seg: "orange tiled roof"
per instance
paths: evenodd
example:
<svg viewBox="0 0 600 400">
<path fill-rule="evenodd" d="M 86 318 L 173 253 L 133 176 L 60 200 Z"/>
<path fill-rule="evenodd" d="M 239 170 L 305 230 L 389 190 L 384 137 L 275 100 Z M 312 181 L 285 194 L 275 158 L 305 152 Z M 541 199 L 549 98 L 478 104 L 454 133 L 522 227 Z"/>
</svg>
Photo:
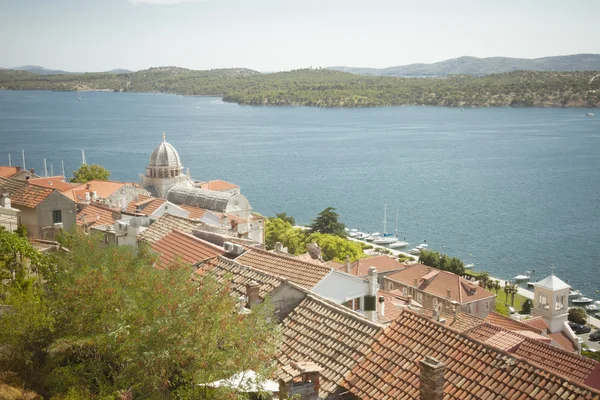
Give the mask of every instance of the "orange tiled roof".
<svg viewBox="0 0 600 400">
<path fill-rule="evenodd" d="M 264 298 L 281 284 L 284 280 L 279 278 L 240 264 L 222 256 L 218 256 L 213 258 L 203 261 L 197 265 L 198 269 L 194 273 L 201 275 L 209 273 L 215 276 L 218 281 L 229 284 L 233 292 L 238 296 L 246 296 L 246 284 L 253 281 L 259 283 L 259 294 L 261 298 Z"/>
<path fill-rule="evenodd" d="M 561 332 L 549 333 L 547 336 L 549 337 L 555 342 L 563 349 L 568 352 L 572 353 L 576 351 L 577 351 L 577 349 L 574 345 L 573 343 L 567 336 L 564 332 L 560 331 Z"/>
<path fill-rule="evenodd" d="M 187 233 L 191 233 L 195 229 L 203 225 L 201 222 L 193 221 L 189 219 L 171 215 L 169 214 L 165 214 L 161 216 L 145 230 L 137 236 L 137 240 L 147 242 L 152 244 L 159 240 L 164 236 L 170 233 L 174 229 Z"/>
<path fill-rule="evenodd" d="M 33 178 L 29 179 L 29 183 L 44 187 L 60 190 L 58 191 L 62 192 L 72 189 L 76 186 L 65 181 L 63 176 L 53 176 L 55 177 L 39 178 Z"/>
<path fill-rule="evenodd" d="M 440 318 L 445 320 L 444 325 L 450 327 L 458 332 L 462 332 L 467 331 L 481 325 L 485 323 L 484 319 L 474 316 L 464 312 L 460 312 L 455 313 L 449 312 L 442 310 L 440 313 Z M 420 310 L 419 314 L 428 318 L 433 318 L 433 310 L 428 308 L 424 308 Z"/>
<path fill-rule="evenodd" d="M 0 177 L 0 191 L 9 193 L 9 196 L 13 205 L 14 206 L 19 206 L 31 208 L 35 208 L 51 194 L 54 192 L 54 189 L 45 188 L 40 186 L 30 184 L 26 181 L 4 179 Z"/>
<path fill-rule="evenodd" d="M 547 331 L 549 328 L 548 326 L 542 317 L 537 317 L 533 318 L 520 321 L 522 322 L 522 323 L 539 330 L 543 332 L 543 331 Z"/>
<path fill-rule="evenodd" d="M 387 276 L 386 278 L 410 286 L 414 286 L 414 280 L 417 279 L 418 285 L 418 289 L 438 297 L 446 298 L 448 289 L 450 290 L 450 300 L 458 302 L 462 304 L 487 298 L 495 297 L 495 294 L 468 281 L 455 274 L 445 271 L 440 270 L 421 264 L 417 264 L 406 267 L 407 268 L 392 275 Z M 429 277 L 429 281 L 422 278 Z"/>
<path fill-rule="evenodd" d="M 580 356 L 570 351 L 566 351 L 545 342 L 524 336 L 516 332 L 512 332 L 505 329 L 487 324 L 484 324 L 466 332 L 468 336 L 475 339 L 519 356 L 547 370 L 555 373 L 563 377 L 582 384 L 589 375 L 595 369 L 598 362 L 589 358 Z M 568 340 L 560 331 L 559 334 L 553 334 L 549 335 L 550 339 L 555 340 L 554 335 L 560 340 L 562 338 Z M 600 381 L 596 387 L 600 389 Z"/>
<path fill-rule="evenodd" d="M 189 214 L 188 218 L 191 219 L 199 219 L 203 217 L 206 214 L 207 210 L 196 206 L 191 206 L 182 204 L 178 206 L 189 212 Z"/>
<path fill-rule="evenodd" d="M 202 260 L 214 257 L 218 255 L 224 254 L 223 248 L 198 238 L 190 234 L 178 230 L 174 230 L 151 245 L 152 250 L 159 254 L 159 259 L 157 262 L 157 267 L 164 268 L 174 261 L 179 260 L 188 264 L 194 264 Z"/>
<path fill-rule="evenodd" d="M 543 331 L 535 327 L 513 319 L 507 316 L 502 315 L 495 312 L 490 312 L 486 318 L 485 317 L 486 322 L 499 327 L 504 328 L 511 331 L 530 331 L 539 334 Z"/>
<path fill-rule="evenodd" d="M 236 261 L 267 273 L 287 279 L 303 287 L 311 289 L 327 275 L 331 270 L 329 267 L 303 261 L 262 250 L 256 249 L 250 249 L 236 259 Z"/>
<path fill-rule="evenodd" d="M 282 341 L 277 361 L 280 367 L 295 361 L 311 361 L 322 367 L 321 377 L 320 398 L 325 398 L 334 392 L 343 378 L 365 354 L 371 345 L 378 333 L 382 331 L 382 327 L 369 321 L 347 308 L 327 301 L 318 296 L 310 294 L 284 319 L 281 325 Z"/>
<path fill-rule="evenodd" d="M 205 182 L 201 184 L 200 188 L 202 189 L 209 190 L 220 191 L 239 188 L 239 186 L 229 182 L 221 180 L 212 180 L 214 181 Z"/>
<path fill-rule="evenodd" d="M 548 399 L 552 398 L 571 399 L 600 399 L 600 392 L 576 383 L 545 370 L 519 357 L 515 357 L 454 331 L 449 328 L 410 311 L 406 311 L 380 334 L 363 361 L 358 364 L 345 379 L 343 386 L 361 399 L 420 399 L 420 361 L 427 356 L 433 357 L 444 364 L 446 368 L 444 376 L 444 399 Z"/>
<path fill-rule="evenodd" d="M 82 210 L 77 214 L 76 223 L 81 226 L 86 225 L 86 226 L 99 225 L 113 225 L 115 221 L 113 217 L 114 214 L 120 215 L 119 211 L 112 210 L 104 206 L 93 203 L 91 203 Z"/>
<path fill-rule="evenodd" d="M 136 214 L 147 215 L 147 216 L 151 215 L 167 201 L 164 199 L 140 195 L 138 201 L 132 201 L 127 205 L 126 212 Z"/>
<path fill-rule="evenodd" d="M 84 201 L 86 192 L 96 192 L 98 197 L 103 198 L 107 198 L 109 197 L 123 186 L 135 186 L 135 184 L 126 182 L 106 181 L 93 180 L 83 184 L 81 184 L 63 192 L 63 194 L 77 202 Z"/>
<path fill-rule="evenodd" d="M 0 166 L 0 177 L 7 178 L 9 178 L 17 173 L 18 170 L 17 167 L 7 166 Z"/>
<path fill-rule="evenodd" d="M 378 273 L 384 273 L 394 271 L 398 271 L 406 268 L 405 264 L 401 263 L 395 258 L 385 255 L 379 255 L 366 258 L 360 259 L 350 264 L 350 274 L 355 275 L 360 277 L 368 275 L 369 266 L 375 266 Z M 341 271 L 346 272 L 346 268 L 345 264 L 342 264 L 336 268 Z"/>
</svg>

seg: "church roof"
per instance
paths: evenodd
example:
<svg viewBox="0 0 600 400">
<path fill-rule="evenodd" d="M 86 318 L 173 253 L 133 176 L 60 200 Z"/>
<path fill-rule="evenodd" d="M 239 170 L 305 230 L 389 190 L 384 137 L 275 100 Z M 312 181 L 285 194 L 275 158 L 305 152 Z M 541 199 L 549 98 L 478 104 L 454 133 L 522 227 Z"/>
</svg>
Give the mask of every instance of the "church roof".
<svg viewBox="0 0 600 400">
<path fill-rule="evenodd" d="M 166 140 L 163 134 L 163 141 L 155 148 L 150 157 L 148 167 L 176 167 L 181 168 L 182 166 L 179 155 L 176 149 L 170 144 Z"/>
<path fill-rule="evenodd" d="M 572 287 L 553 275 L 551 275 L 538 282 L 534 283 L 534 286 L 551 290 L 558 290 L 570 288 Z"/>
<path fill-rule="evenodd" d="M 173 187 L 167 192 L 167 200 L 168 200 L 176 204 L 182 204 L 199 207 L 210 210 L 223 212 L 227 211 L 227 206 L 230 199 L 234 196 L 241 196 L 226 192 L 212 191 L 197 188 Z"/>
</svg>

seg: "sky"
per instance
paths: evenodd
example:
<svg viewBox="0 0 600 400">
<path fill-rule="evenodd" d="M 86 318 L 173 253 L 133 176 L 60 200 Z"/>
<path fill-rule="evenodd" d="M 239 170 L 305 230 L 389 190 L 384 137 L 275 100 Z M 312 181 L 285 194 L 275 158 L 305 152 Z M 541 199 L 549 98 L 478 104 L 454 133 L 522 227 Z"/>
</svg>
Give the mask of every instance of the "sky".
<svg viewBox="0 0 600 400">
<path fill-rule="evenodd" d="M 47 68 L 81 72 L 102 71 L 120 68 L 134 70 L 170 65 L 194 69 L 243 67 L 265 72 L 311 67 L 344 66 L 380 68 L 413 63 L 430 63 L 466 55 L 478 57 L 500 56 L 529 58 L 580 53 L 600 53 L 599 0 L 566 1 L 562 0 L 504 0 L 500 1 L 398 0 L 0 0 L 0 66 L 5 68 L 24 65 L 39 65 Z"/>
</svg>

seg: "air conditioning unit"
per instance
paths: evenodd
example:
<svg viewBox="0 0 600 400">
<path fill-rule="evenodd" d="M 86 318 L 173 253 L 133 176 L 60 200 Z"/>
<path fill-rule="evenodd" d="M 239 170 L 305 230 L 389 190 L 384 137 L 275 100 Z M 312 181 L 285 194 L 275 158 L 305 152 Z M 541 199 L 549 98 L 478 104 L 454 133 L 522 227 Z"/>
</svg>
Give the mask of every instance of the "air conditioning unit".
<svg viewBox="0 0 600 400">
<path fill-rule="evenodd" d="M 233 254 L 240 255 L 244 252 L 244 249 L 242 245 L 238 244 L 234 244 L 233 247 Z"/>
<path fill-rule="evenodd" d="M 54 223 L 53 225 L 54 229 L 64 229 L 64 226 L 62 222 L 58 222 L 60 223 Z"/>
<path fill-rule="evenodd" d="M 230 242 L 224 242 L 223 245 L 224 251 L 227 253 L 233 253 L 234 249 L 234 244 Z"/>
</svg>

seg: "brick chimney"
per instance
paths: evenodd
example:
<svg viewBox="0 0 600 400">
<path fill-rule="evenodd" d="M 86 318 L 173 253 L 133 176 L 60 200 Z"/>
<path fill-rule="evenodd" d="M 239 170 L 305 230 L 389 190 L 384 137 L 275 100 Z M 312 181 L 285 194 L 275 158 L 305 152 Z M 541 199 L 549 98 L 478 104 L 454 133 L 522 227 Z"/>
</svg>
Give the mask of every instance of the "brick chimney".
<svg viewBox="0 0 600 400">
<path fill-rule="evenodd" d="M 370 266 L 368 272 L 368 295 L 377 300 L 378 286 L 378 274 L 375 266 Z M 366 311 L 366 315 L 368 320 L 375 322 L 377 321 L 377 317 L 376 302 L 374 301 L 375 305 L 375 310 L 371 311 Z"/>
<path fill-rule="evenodd" d="M 346 268 L 346 272 L 348 273 L 352 272 L 351 271 L 350 256 L 348 255 L 347 254 L 345 264 Z"/>
<path fill-rule="evenodd" d="M 427 356 L 420 361 L 421 372 L 420 375 L 420 400 L 443 400 L 444 392 L 444 373 L 446 368 L 444 364 L 432 357 Z"/>
<path fill-rule="evenodd" d="M 21 172 L 22 168 L 23 167 L 17 166 L 16 165 L 16 170 L 17 174 L 19 172 Z"/>
<path fill-rule="evenodd" d="M 252 281 L 246 285 L 247 301 L 247 307 L 251 309 L 254 306 L 260 303 L 260 299 L 259 292 L 260 286 L 256 281 Z"/>
<path fill-rule="evenodd" d="M 30 171 L 31 174 L 35 174 L 35 172 L 34 168 L 31 168 Z"/>
</svg>

